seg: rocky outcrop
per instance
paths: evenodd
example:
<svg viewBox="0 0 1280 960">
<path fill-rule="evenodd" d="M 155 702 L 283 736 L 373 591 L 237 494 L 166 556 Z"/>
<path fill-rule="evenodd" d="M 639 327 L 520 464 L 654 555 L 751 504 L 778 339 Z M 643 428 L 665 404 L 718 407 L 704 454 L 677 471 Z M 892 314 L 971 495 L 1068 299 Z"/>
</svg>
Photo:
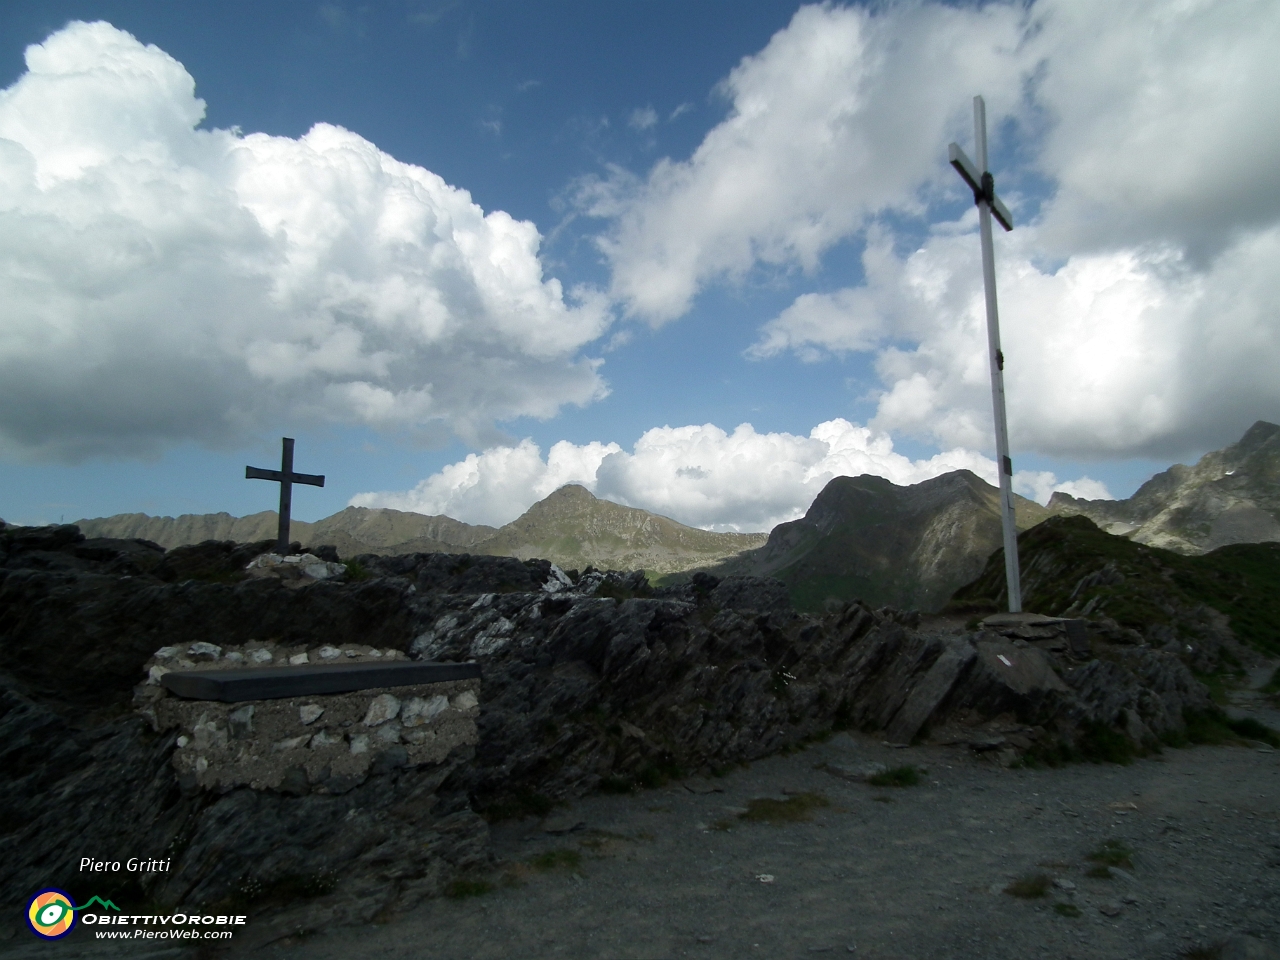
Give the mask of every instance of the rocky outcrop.
<svg viewBox="0 0 1280 960">
<path fill-rule="evenodd" d="M 1089 659 L 997 629 L 931 631 L 914 615 L 848 602 L 820 618 L 795 613 L 779 581 L 698 575 L 686 583 L 654 589 L 641 573 L 587 572 L 574 577 L 546 560 L 442 554 L 356 558 L 365 579 L 292 588 L 272 579 L 223 582 L 215 565 L 204 567 L 210 578 L 165 582 L 153 573 L 116 573 L 155 554 L 154 545 L 96 542 L 90 558 L 75 528 L 0 530 L 0 805 L 0 854 L 6 863 L 0 894 L 13 900 L 33 885 L 67 882 L 89 836 L 97 857 L 165 856 L 172 869 L 139 877 L 121 894 L 166 903 L 242 906 L 264 931 L 292 931 L 322 922 L 362 921 L 434 894 L 488 857 L 485 818 L 518 816 L 597 789 L 627 790 L 766 756 L 836 728 L 856 726 L 904 743 L 925 736 L 970 743 L 1008 762 L 1039 744 L 1069 744 L 1099 724 L 1136 741 L 1177 733 L 1184 709 L 1209 702 L 1177 656 L 1146 647 L 1118 648 L 1091 626 Z M 239 707 L 165 715 L 151 705 L 154 724 L 135 710 L 134 688 L 160 666 L 214 654 L 240 663 L 268 649 L 272 662 L 354 655 L 479 662 L 482 672 L 474 747 L 460 742 L 445 755 L 394 755 L 395 763 L 372 760 L 345 779 L 299 762 L 301 777 L 236 774 L 231 740 L 251 733 L 255 719 Z M 401 712 L 412 698 L 388 692 L 333 714 L 338 724 L 319 747 L 359 756 L 394 719 L 400 744 L 413 742 Z M 284 750 L 300 750 L 293 728 L 319 716 L 302 701 L 258 718 Z M 452 689 L 440 711 L 474 709 Z M 200 735 L 206 754 L 183 755 Z M 188 757 L 213 757 L 204 771 Z"/>
<path fill-rule="evenodd" d="M 1219 668 L 1225 656 L 1236 661 L 1248 657 L 1241 645 L 1272 654 L 1280 653 L 1280 543 L 1234 544 L 1200 556 L 1185 556 L 1105 533 L 1083 516 L 1053 518 L 1018 536 L 1024 607 L 1052 616 L 1090 618 L 1094 634 L 1117 646 L 1149 644 L 1186 659 L 1196 670 L 1207 674 Z M 994 553 L 980 576 L 956 592 L 949 606 L 958 612 L 987 612 L 1002 609 L 1007 602 L 1002 550 Z"/>
</svg>

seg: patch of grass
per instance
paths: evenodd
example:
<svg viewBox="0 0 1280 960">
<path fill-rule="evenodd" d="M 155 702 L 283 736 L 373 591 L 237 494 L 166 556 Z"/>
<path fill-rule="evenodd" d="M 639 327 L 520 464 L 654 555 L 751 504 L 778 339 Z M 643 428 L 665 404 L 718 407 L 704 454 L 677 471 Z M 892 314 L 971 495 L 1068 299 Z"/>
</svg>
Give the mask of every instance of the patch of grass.
<svg viewBox="0 0 1280 960">
<path fill-rule="evenodd" d="M 1052 879 L 1048 874 L 1038 872 L 1027 874 L 1012 881 L 1009 885 L 1005 887 L 1003 892 L 1012 896 L 1027 899 L 1041 898 L 1046 897 L 1052 885 Z"/>
<path fill-rule="evenodd" d="M 581 854 L 575 850 L 564 848 L 560 848 L 547 851 L 537 855 L 528 860 L 529 865 L 540 871 L 550 871 L 560 869 L 575 869 L 581 865 Z"/>
<path fill-rule="evenodd" d="M 528 816 L 543 817 L 554 808 L 555 802 L 546 796 L 526 788 L 521 788 L 512 796 L 495 802 L 484 808 L 483 813 L 486 820 L 491 823 L 511 819 L 521 819 Z"/>
<path fill-rule="evenodd" d="M 920 770 L 913 765 L 904 765 L 884 771 L 868 778 L 867 782 L 873 786 L 882 787 L 905 787 L 917 785 L 920 781 Z"/>
<path fill-rule="evenodd" d="M 1105 762 L 1126 765 L 1132 763 L 1135 753 L 1134 746 L 1128 738 L 1101 722 L 1092 721 L 1082 726 L 1081 734 L 1077 741 L 1076 750 L 1081 759 L 1096 763 Z"/>
<path fill-rule="evenodd" d="M 1227 725 L 1233 732 L 1247 739 L 1264 742 L 1270 746 L 1280 748 L 1280 738 L 1275 731 L 1251 717 L 1247 717 L 1237 720 L 1228 720 Z"/>
<path fill-rule="evenodd" d="M 618 775 L 610 775 L 602 780 L 600 784 L 600 789 L 603 793 L 612 794 L 629 794 L 635 791 L 635 783 L 629 778 Z"/>
<path fill-rule="evenodd" d="M 1211 700 L 1220 706 L 1224 706 L 1230 703 L 1230 691 L 1240 687 L 1245 677 L 1240 671 L 1219 668 L 1211 673 L 1196 673 L 1196 677 L 1205 685 L 1209 692 Z"/>
<path fill-rule="evenodd" d="M 815 809 L 829 807 L 831 802 L 823 795 L 816 793 L 803 793 L 788 797 L 784 800 L 769 798 L 756 798 L 748 801 L 746 812 L 738 815 L 740 819 L 755 822 L 764 822 L 776 824 L 806 821 L 810 820 Z"/>
<path fill-rule="evenodd" d="M 373 575 L 370 571 L 356 560 L 353 559 L 346 562 L 346 580 L 349 582 L 357 582 L 370 579 Z"/>
<path fill-rule="evenodd" d="M 1081 916 L 1081 910 L 1074 904 L 1066 902 L 1058 902 L 1053 905 L 1054 911 L 1062 916 L 1072 918 L 1077 918 Z"/>
<path fill-rule="evenodd" d="M 494 889 L 493 884 L 486 880 L 458 878 L 445 887 L 445 895 L 452 899 L 462 899 L 480 896 L 490 893 Z"/>
<path fill-rule="evenodd" d="M 1181 955 L 1185 960 L 1221 960 L 1225 949 L 1225 944 L 1221 943 L 1197 946 L 1186 951 Z"/>
<path fill-rule="evenodd" d="M 1132 856 L 1134 851 L 1121 841 L 1112 839 L 1103 842 L 1098 848 L 1086 855 L 1086 859 L 1097 864 L 1128 869 L 1133 869 Z"/>
<path fill-rule="evenodd" d="M 1236 736 L 1228 724 L 1228 718 L 1224 712 L 1216 708 L 1204 710 L 1184 710 L 1185 734 L 1188 743 L 1203 745 L 1218 745 L 1234 741 Z"/>
<path fill-rule="evenodd" d="M 652 596 L 653 591 L 647 579 L 641 586 L 634 590 L 614 581 L 606 580 L 599 585 L 594 593 L 595 597 L 613 599 L 618 602 L 638 597 L 642 598 Z"/>
</svg>

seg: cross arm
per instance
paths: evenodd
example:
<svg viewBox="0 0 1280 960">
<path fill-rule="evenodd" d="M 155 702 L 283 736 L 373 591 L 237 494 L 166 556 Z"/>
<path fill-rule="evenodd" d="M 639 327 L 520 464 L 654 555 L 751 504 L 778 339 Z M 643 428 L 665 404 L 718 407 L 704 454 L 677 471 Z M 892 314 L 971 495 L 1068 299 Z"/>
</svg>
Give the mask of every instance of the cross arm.
<svg viewBox="0 0 1280 960">
<path fill-rule="evenodd" d="M 958 144 L 953 142 L 949 146 L 949 161 L 973 191 L 976 203 L 985 200 L 993 215 L 1006 231 L 1013 230 L 1013 220 L 1011 214 L 994 191 L 994 182 L 989 173 L 980 173 Z"/>
<path fill-rule="evenodd" d="M 299 483 L 323 487 L 325 479 L 324 475 L 310 475 L 298 473 L 291 473 L 287 476 L 279 470 L 269 470 L 246 466 L 246 479 L 261 479 L 282 482 L 286 480 L 293 483 Z"/>
</svg>

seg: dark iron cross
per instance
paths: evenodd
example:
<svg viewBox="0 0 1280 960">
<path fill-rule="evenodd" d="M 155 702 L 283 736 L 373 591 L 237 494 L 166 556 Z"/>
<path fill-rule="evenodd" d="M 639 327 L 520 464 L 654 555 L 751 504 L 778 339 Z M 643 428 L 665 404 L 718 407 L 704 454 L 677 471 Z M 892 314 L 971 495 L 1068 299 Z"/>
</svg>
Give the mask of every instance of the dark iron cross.
<svg viewBox="0 0 1280 960">
<path fill-rule="evenodd" d="M 1013 474 L 1009 446 L 1003 373 L 1005 362 L 1000 343 L 991 221 L 993 216 L 1007 232 L 1013 229 L 1013 217 L 995 192 L 994 179 L 988 167 L 985 103 L 980 95 L 974 101 L 975 144 L 978 161 L 975 165 L 955 142 L 949 145 L 949 161 L 973 192 L 975 203 L 978 207 L 988 330 L 988 340 L 994 414 L 1008 603 L 1010 612 L 1021 612 L 1020 575 L 1012 484 Z"/>
<path fill-rule="evenodd" d="M 323 487 L 325 479 L 323 475 L 310 475 L 293 472 L 294 438 L 282 438 L 282 459 L 280 471 L 270 470 L 246 466 L 246 479 L 262 479 L 280 482 L 280 495 L 277 552 L 282 555 L 288 555 L 292 489 L 292 484 L 299 483 Z"/>
</svg>

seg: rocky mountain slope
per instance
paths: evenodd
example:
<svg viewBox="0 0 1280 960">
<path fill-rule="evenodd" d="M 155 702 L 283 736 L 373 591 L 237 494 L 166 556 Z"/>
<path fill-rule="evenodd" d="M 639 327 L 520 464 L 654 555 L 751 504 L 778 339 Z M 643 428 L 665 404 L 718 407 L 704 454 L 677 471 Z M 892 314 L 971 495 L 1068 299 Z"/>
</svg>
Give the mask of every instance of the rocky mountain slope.
<svg viewBox="0 0 1280 960">
<path fill-rule="evenodd" d="M 1085 516 L 1054 517 L 1019 535 L 1024 609 L 1051 616 L 1092 618 L 1112 631 L 1128 632 L 1130 639 L 1181 653 L 1204 674 L 1219 668 L 1224 646 L 1236 640 L 1273 655 L 1280 654 L 1280 543 L 1232 544 L 1199 556 L 1187 556 L 1104 532 Z M 991 612 L 1007 608 L 1007 597 L 1002 548 L 992 555 L 979 578 L 957 590 L 948 608 L 960 612 Z"/>
<path fill-rule="evenodd" d="M 1055 514 L 1087 516 L 1106 531 L 1128 536 L 1135 541 L 1185 554 L 1201 554 L 1227 544 L 1280 541 L 1280 426 L 1258 420 L 1237 443 L 1205 455 L 1192 467 L 1178 464 L 1146 481 L 1127 501 L 1081 500 L 1056 491 L 1047 507 Z"/>
<path fill-rule="evenodd" d="M 469 524 L 444 516 L 433 516 L 397 510 L 350 507 L 314 523 L 292 520 L 290 538 L 306 544 L 332 544 L 343 557 L 365 553 L 392 553 L 435 552 L 470 548 L 498 532 L 495 527 Z M 246 543 L 275 539 L 278 521 L 276 511 L 265 511 L 238 519 L 226 513 L 154 518 L 146 514 L 120 514 L 105 518 L 81 520 L 76 523 L 89 537 L 149 540 L 167 549 L 212 540 Z"/>
<path fill-rule="evenodd" d="M 562 487 L 502 528 L 469 524 L 449 518 L 393 510 L 350 507 L 314 523 L 292 522 L 290 539 L 307 545 L 333 545 L 340 556 L 349 558 L 364 554 L 393 555 L 446 552 L 548 559 L 564 568 L 641 569 L 655 576 L 714 563 L 765 543 L 766 534 L 709 533 L 642 510 L 600 500 L 579 484 Z M 81 521 L 76 524 L 90 537 L 142 538 L 168 548 L 211 540 L 232 540 L 243 543 L 274 539 L 278 517 L 273 510 L 238 519 L 224 513 L 173 518 L 131 514 Z"/>
<path fill-rule="evenodd" d="M 494 535 L 477 545 L 476 552 L 524 559 L 547 558 L 566 569 L 594 566 L 601 569 L 642 570 L 652 576 L 685 570 L 759 546 L 767 539 L 765 534 L 716 533 L 685 526 L 665 517 L 598 499 L 582 486 L 573 484 L 564 486 L 530 508 L 524 515 L 498 530 Z"/>
<path fill-rule="evenodd" d="M 955 589 L 977 576 L 1002 539 L 998 490 L 968 471 L 956 471 L 905 488 L 877 476 L 837 477 L 826 485 L 803 518 L 775 527 L 765 545 L 709 570 L 713 573 L 777 577 L 788 585 L 793 603 L 801 610 L 819 610 L 830 597 L 841 601 L 860 599 L 873 606 L 888 605 L 902 609 L 935 610 L 945 603 Z M 1051 515 L 1031 500 L 1015 497 L 1018 526 L 1023 530 Z"/>
</svg>

